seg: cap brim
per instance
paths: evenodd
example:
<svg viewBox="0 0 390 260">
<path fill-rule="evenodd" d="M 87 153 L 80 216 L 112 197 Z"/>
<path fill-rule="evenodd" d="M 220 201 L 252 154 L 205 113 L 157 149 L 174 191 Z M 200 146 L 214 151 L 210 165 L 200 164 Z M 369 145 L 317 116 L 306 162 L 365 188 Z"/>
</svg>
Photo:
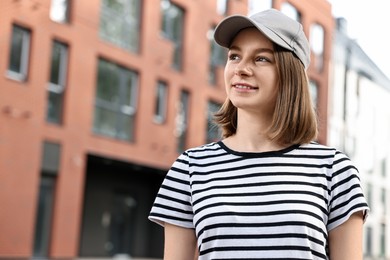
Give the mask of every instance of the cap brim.
<svg viewBox="0 0 390 260">
<path fill-rule="evenodd" d="M 232 40 L 242 29 L 255 26 L 247 17 L 239 15 L 235 15 L 226 18 L 218 24 L 218 25 L 215 30 L 214 34 L 214 38 L 216 42 L 220 45 L 224 47 L 229 48 Z"/>
</svg>

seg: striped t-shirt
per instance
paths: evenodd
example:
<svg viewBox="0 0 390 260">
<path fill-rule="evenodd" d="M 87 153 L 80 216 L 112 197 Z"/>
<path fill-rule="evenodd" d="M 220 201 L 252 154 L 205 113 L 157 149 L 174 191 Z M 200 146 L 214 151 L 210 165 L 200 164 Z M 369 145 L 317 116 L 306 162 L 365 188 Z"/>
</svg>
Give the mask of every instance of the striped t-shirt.
<svg viewBox="0 0 390 260">
<path fill-rule="evenodd" d="M 356 211 L 367 211 L 368 207 L 363 194 L 357 170 L 346 155 L 332 148 L 313 143 L 302 145 L 295 145 L 279 151 L 258 153 L 239 152 L 231 150 L 220 141 L 199 147 L 190 149 L 179 156 L 170 169 L 158 193 L 150 214 L 149 219 L 162 225 L 166 222 L 183 227 L 195 229 L 200 259 L 329 259 L 327 241 L 329 231 L 346 221 Z"/>
</svg>

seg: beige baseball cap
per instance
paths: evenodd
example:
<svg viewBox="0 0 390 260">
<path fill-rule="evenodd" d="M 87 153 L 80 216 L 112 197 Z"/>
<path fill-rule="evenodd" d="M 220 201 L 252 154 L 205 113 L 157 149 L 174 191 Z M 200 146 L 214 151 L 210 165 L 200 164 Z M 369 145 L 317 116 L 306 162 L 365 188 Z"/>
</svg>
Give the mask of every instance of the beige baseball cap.
<svg viewBox="0 0 390 260">
<path fill-rule="evenodd" d="M 215 29 L 214 36 L 215 41 L 220 45 L 224 47 L 229 48 L 232 41 L 240 30 L 250 27 L 255 27 L 273 42 L 278 45 L 293 52 L 300 60 L 306 69 L 307 69 L 310 63 L 310 45 L 303 31 L 303 27 L 300 23 L 275 9 L 268 9 L 268 10 L 256 13 L 250 16 L 234 15 L 227 17 L 220 22 Z"/>
</svg>

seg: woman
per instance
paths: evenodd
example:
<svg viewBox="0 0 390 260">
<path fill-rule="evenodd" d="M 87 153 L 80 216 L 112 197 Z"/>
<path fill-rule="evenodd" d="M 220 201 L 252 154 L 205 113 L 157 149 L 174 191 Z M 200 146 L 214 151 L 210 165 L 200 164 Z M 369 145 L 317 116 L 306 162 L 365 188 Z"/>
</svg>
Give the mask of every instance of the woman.
<svg viewBox="0 0 390 260">
<path fill-rule="evenodd" d="M 221 109 L 216 115 L 216 122 L 222 127 L 224 140 L 187 150 L 173 164 L 162 185 L 150 214 L 149 219 L 165 226 L 165 246 L 164 259 L 184 260 L 197 258 L 202 259 L 316 259 L 351 260 L 362 259 L 362 226 L 368 207 L 362 193 L 357 170 L 346 156 L 335 149 L 314 143 L 317 132 L 316 118 L 312 107 L 305 70 L 308 66 L 310 54 L 309 45 L 300 24 L 276 10 L 272 9 L 248 17 L 236 15 L 227 18 L 218 25 L 215 32 L 215 41 L 229 50 L 224 74 L 227 98 Z"/>
</svg>

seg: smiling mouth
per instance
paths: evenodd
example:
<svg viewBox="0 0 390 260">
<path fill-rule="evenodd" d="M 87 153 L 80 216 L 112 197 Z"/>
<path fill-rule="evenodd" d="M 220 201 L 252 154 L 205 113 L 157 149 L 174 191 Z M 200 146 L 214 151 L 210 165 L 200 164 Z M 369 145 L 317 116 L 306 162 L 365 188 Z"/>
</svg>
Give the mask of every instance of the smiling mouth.
<svg viewBox="0 0 390 260">
<path fill-rule="evenodd" d="M 259 88 L 256 87 L 252 87 L 248 85 L 245 85 L 237 84 L 232 86 L 237 89 L 250 90 L 254 90 Z"/>
</svg>

